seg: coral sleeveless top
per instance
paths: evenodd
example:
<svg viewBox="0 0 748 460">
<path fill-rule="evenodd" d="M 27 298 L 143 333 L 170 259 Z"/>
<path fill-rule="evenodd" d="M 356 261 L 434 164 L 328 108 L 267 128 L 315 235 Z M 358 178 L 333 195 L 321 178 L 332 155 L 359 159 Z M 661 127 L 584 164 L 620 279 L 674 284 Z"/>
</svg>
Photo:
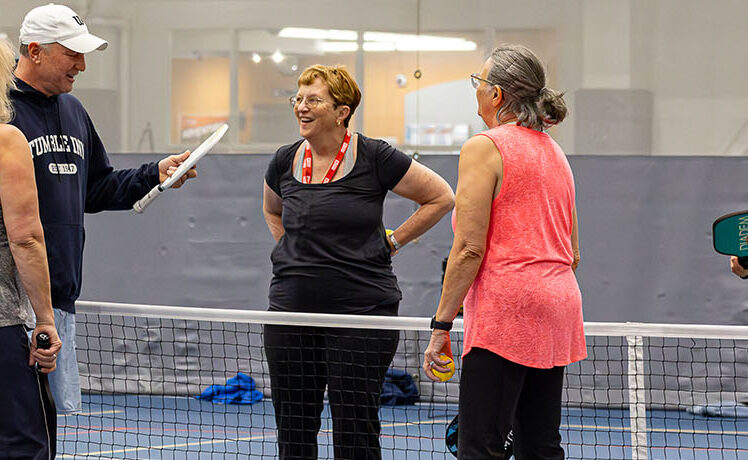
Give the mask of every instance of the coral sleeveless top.
<svg viewBox="0 0 748 460">
<path fill-rule="evenodd" d="M 463 357 L 474 347 L 483 348 L 524 366 L 542 368 L 567 365 L 586 357 L 581 295 L 576 278 L 571 268 L 573 257 L 571 239 L 575 193 L 572 173 L 564 153 L 552 138 L 545 133 L 514 125 L 503 125 L 479 134 L 491 138 L 503 158 L 503 180 L 499 194 L 492 204 L 485 256 L 476 278 L 464 300 L 465 329 Z"/>
</svg>

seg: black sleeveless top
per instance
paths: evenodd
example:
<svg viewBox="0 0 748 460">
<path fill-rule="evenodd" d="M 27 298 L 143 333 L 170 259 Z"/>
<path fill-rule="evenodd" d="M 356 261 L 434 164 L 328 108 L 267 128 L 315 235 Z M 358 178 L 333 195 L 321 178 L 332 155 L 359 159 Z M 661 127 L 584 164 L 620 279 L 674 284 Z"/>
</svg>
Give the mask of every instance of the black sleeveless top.
<svg viewBox="0 0 748 460">
<path fill-rule="evenodd" d="M 282 222 L 285 232 L 271 254 L 274 275 L 269 290 L 270 309 L 283 311 L 360 314 L 397 314 L 397 312 L 377 308 L 399 302 L 401 293 L 391 267 L 390 248 L 387 242 L 383 222 L 383 202 L 386 195 L 404 176 L 412 161 L 408 156 L 381 140 L 371 139 L 358 134 L 357 157 L 352 170 L 340 179 L 326 184 L 303 184 L 293 177 L 293 158 L 302 141 L 281 147 L 270 162 L 265 177 L 266 183 L 282 200 Z"/>
</svg>

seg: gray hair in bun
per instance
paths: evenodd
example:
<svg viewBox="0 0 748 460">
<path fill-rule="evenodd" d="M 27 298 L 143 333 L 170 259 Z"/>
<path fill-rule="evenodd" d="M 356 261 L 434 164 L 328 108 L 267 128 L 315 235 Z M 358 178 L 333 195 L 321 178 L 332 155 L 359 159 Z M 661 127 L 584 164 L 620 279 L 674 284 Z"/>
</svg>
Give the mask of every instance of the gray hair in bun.
<svg viewBox="0 0 748 460">
<path fill-rule="evenodd" d="M 545 72 L 542 64 L 536 55 L 529 49 L 520 45 L 501 45 L 492 51 L 490 57 L 492 64 L 486 79 L 499 86 L 503 93 L 505 101 L 500 108 L 497 114 L 497 120 L 504 112 L 513 112 L 516 116 L 518 125 L 538 130 L 557 124 L 563 121 L 568 111 L 561 92 L 545 87 Z"/>
</svg>

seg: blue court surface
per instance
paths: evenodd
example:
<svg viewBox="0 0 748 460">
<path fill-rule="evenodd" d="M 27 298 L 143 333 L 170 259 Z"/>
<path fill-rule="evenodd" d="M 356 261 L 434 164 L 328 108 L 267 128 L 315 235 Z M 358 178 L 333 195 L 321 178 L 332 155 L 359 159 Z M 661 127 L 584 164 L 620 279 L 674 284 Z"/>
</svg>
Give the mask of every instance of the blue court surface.
<svg viewBox="0 0 748 460">
<path fill-rule="evenodd" d="M 115 395 L 84 395 L 82 415 L 58 416 L 58 458 L 128 459 L 173 459 L 276 458 L 275 429 L 272 405 L 268 399 L 251 406 L 220 405 L 185 397 Z M 678 411 L 654 411 L 647 411 L 648 459 L 748 459 L 748 418 L 709 418 Z M 382 451 L 384 459 L 454 459 L 446 450 L 443 437 L 446 426 L 456 413 L 456 405 L 419 404 L 414 406 L 383 407 L 380 413 L 382 421 Z M 569 459 L 626 459 L 632 457 L 628 412 L 624 410 L 570 408 L 564 410 L 562 425 L 563 446 Z M 329 413 L 325 408 L 319 440 L 321 458 L 333 458 Z"/>
</svg>

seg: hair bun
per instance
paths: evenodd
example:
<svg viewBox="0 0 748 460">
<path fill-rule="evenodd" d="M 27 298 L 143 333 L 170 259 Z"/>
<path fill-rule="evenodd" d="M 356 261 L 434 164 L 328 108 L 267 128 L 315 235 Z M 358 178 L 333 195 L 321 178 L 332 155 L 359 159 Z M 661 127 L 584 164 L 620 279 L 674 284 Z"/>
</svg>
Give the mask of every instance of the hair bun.
<svg viewBox="0 0 748 460">
<path fill-rule="evenodd" d="M 548 126 L 557 124 L 564 120 L 568 112 L 565 102 L 563 98 L 563 93 L 544 87 L 539 90 L 539 107 L 541 112 L 544 125 Z"/>
</svg>

